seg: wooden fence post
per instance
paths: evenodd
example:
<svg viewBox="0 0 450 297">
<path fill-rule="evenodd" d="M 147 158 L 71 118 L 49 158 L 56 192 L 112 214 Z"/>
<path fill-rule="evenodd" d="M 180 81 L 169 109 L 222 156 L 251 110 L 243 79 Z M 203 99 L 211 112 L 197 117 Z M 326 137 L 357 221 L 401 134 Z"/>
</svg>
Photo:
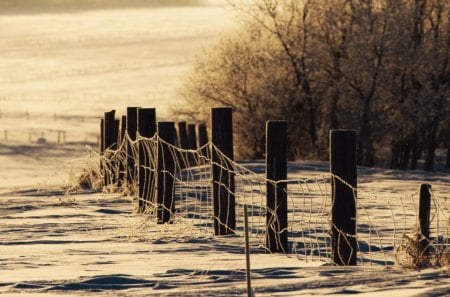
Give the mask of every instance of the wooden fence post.
<svg viewBox="0 0 450 297">
<path fill-rule="evenodd" d="M 198 149 L 197 148 L 197 140 L 196 129 L 196 125 L 193 123 L 189 123 L 187 126 L 188 143 L 189 149 L 194 150 Z"/>
<path fill-rule="evenodd" d="M 205 145 L 207 145 L 209 140 L 208 141 L 207 127 L 205 123 L 200 123 L 198 126 L 198 147 L 201 148 L 200 155 L 207 159 L 211 158 L 209 153 L 210 151 L 208 146 Z"/>
<path fill-rule="evenodd" d="M 233 234 L 236 227 L 235 212 L 235 177 L 232 165 L 222 157 L 224 156 L 232 160 L 234 159 L 233 144 L 232 115 L 232 108 L 227 107 L 221 108 L 211 108 L 212 144 L 213 142 L 212 152 L 213 193 L 214 223 L 214 229 L 215 235 L 222 235 Z"/>
<path fill-rule="evenodd" d="M 167 143 L 174 145 L 175 135 L 175 127 L 174 122 L 158 122 L 158 131 L 157 164 L 157 207 L 157 223 L 160 224 L 170 222 L 172 213 L 175 211 L 174 187 L 175 161 L 170 148 Z"/>
<path fill-rule="evenodd" d="M 266 176 L 268 180 L 266 183 L 266 201 L 267 205 L 266 224 L 266 247 L 269 252 L 279 252 L 286 253 L 288 250 L 288 238 L 287 193 L 287 137 L 288 121 L 268 121 L 266 124 Z"/>
<path fill-rule="evenodd" d="M 431 197 L 431 185 L 427 184 L 421 184 L 420 188 L 419 207 L 419 216 L 420 232 L 425 238 L 421 240 L 420 245 L 421 255 L 426 257 L 430 254 L 428 249 L 430 236 L 430 219 Z"/>
<path fill-rule="evenodd" d="M 181 121 L 177 123 L 178 143 L 179 147 L 184 150 L 189 149 L 188 137 L 187 130 L 186 122 L 182 121 Z M 180 160 L 178 165 L 181 169 L 185 169 L 189 164 L 189 153 L 181 152 L 183 151 L 178 151 L 177 154 L 177 159 L 179 159 Z"/>
<path fill-rule="evenodd" d="M 330 130 L 330 159 L 332 190 L 332 252 L 332 261 L 337 265 L 356 265 L 357 253 L 356 228 L 356 195 L 357 181 L 356 158 L 356 132 L 353 130 Z"/>
<path fill-rule="evenodd" d="M 139 140 L 139 160 L 138 173 L 139 183 L 138 181 L 139 189 L 139 212 L 144 212 L 148 202 L 153 201 L 151 198 L 150 193 L 154 188 L 154 172 L 150 169 L 153 150 L 146 148 L 145 140 Z M 138 111 L 138 132 L 141 137 L 150 138 L 156 133 L 156 112 L 155 108 L 140 108 Z"/>
<path fill-rule="evenodd" d="M 136 149 L 134 152 L 132 144 L 129 141 L 127 144 L 127 164 L 126 169 L 127 175 L 127 181 L 129 189 L 133 192 L 135 190 L 132 188 L 135 177 L 135 167 Z M 137 113 L 138 107 L 127 107 L 127 134 L 131 141 L 136 141 L 137 125 Z"/>
<path fill-rule="evenodd" d="M 186 122 L 182 121 L 181 121 L 177 123 L 178 141 L 178 146 L 183 149 L 188 149 L 189 146 L 188 141 L 187 131 Z"/>
<path fill-rule="evenodd" d="M 198 146 L 199 148 L 207 144 L 208 142 L 207 128 L 205 123 L 199 123 L 198 126 Z"/>
<path fill-rule="evenodd" d="M 117 135 L 115 117 L 115 109 L 109 112 L 105 112 L 104 117 L 104 156 L 110 160 L 106 167 L 106 173 L 104 177 L 104 186 L 114 183 L 115 176 L 114 178 L 115 169 L 115 162 L 109 158 L 112 156 L 112 151 L 117 148 Z"/>
</svg>

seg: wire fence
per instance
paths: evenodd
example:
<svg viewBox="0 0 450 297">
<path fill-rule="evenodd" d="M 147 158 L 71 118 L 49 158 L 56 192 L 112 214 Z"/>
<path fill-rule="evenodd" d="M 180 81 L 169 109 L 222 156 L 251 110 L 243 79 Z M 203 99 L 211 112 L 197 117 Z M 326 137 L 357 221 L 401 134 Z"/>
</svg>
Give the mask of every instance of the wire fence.
<svg viewBox="0 0 450 297">
<path fill-rule="evenodd" d="M 235 178 L 232 187 L 229 180 L 219 180 L 217 186 L 223 186 L 234 198 L 234 205 L 227 205 L 226 212 L 234 212 L 235 226 L 229 236 L 224 236 L 223 240 L 236 236 L 244 236 L 244 204 L 248 207 L 250 237 L 252 252 L 268 252 L 269 230 L 277 230 L 277 245 L 282 235 L 287 234 L 288 248 L 285 252 L 293 254 L 302 260 L 330 262 L 332 251 L 332 223 L 331 219 L 333 180 L 340 178 L 329 173 L 280 181 L 268 180 L 263 173 L 250 170 L 246 166 L 227 157 L 211 142 L 197 149 L 183 149 L 160 138 L 157 134 L 150 138 L 138 136 L 135 141 L 126 135 L 116 150 L 105 150 L 91 180 L 100 179 L 105 191 L 121 191 L 135 198 L 137 210 L 148 223 L 139 226 L 160 231 L 151 233 L 156 237 L 183 237 L 194 238 L 214 236 L 214 222 L 228 226 L 229 222 L 222 221 L 214 212 L 214 183 L 212 169 L 213 165 Z M 352 252 L 358 255 L 358 264 L 369 265 L 392 265 L 397 262 L 407 261 L 411 253 L 406 251 L 415 235 L 420 243 L 424 239 L 419 230 L 419 193 L 375 193 L 354 187 L 353 191 L 356 207 L 356 235 L 346 234 L 340 239 L 355 238 L 358 248 Z M 448 250 L 450 234 L 449 207 L 450 185 L 440 184 L 430 191 L 431 196 L 429 249 L 436 252 Z M 269 184 L 276 188 L 281 182 L 286 184 L 288 228 L 280 229 L 276 211 L 267 207 L 267 190 Z M 139 190 L 139 183 L 145 183 L 143 192 Z M 148 163 L 142 164 L 143 151 Z M 170 166 L 164 162 L 169 159 L 173 161 Z M 133 168 L 128 167 L 130 156 Z M 213 160 L 213 153 L 220 157 Z M 161 224 L 164 216 L 167 224 Z"/>
</svg>

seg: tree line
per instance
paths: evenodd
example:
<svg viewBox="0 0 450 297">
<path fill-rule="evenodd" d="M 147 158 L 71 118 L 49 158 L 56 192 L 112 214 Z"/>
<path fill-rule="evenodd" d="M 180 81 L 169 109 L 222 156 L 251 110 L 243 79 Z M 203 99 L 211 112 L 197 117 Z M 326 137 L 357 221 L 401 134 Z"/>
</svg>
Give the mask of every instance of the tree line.
<svg viewBox="0 0 450 297">
<path fill-rule="evenodd" d="M 264 153 L 264 122 L 273 119 L 284 119 L 289 121 L 290 158 L 327 159 L 329 129 L 357 129 L 358 165 L 372 166 L 381 162 L 400 169 L 416 169 L 418 159 L 424 157 L 426 170 L 433 170 L 436 148 L 442 147 L 450 148 L 450 12 L 450 2 L 438 0 L 260 0 L 247 1 L 239 0 L 230 3 L 245 16 L 238 31 L 223 37 L 216 45 L 206 50 L 197 60 L 193 71 L 186 81 L 182 90 L 186 104 L 174 110 L 176 114 L 206 120 L 211 106 L 225 105 L 234 107 L 237 152 L 241 157 L 260 158 Z"/>
</svg>

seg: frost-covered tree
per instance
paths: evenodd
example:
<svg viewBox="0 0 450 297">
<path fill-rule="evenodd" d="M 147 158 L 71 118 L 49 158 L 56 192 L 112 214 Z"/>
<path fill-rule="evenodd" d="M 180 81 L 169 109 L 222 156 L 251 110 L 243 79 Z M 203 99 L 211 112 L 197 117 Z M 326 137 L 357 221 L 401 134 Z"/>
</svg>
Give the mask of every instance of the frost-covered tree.
<svg viewBox="0 0 450 297">
<path fill-rule="evenodd" d="M 436 147 L 448 143 L 448 132 L 450 26 L 449 21 L 449 3 L 436 0 L 303 0 L 254 0 L 241 2 L 233 0 L 232 5 L 245 16 L 246 24 L 234 35 L 225 37 L 198 60 L 194 71 L 185 84 L 184 91 L 187 104 L 176 112 L 196 118 L 207 117 L 211 106 L 228 105 L 234 107 L 237 138 L 237 151 L 244 157 L 261 157 L 264 152 L 264 122 L 271 119 L 287 119 L 289 123 L 290 157 L 327 158 L 327 133 L 330 128 L 350 128 L 358 130 L 358 164 L 371 166 L 378 160 L 392 159 L 391 166 L 400 168 L 415 167 L 421 152 L 425 152 L 426 168 L 431 171 Z"/>
</svg>

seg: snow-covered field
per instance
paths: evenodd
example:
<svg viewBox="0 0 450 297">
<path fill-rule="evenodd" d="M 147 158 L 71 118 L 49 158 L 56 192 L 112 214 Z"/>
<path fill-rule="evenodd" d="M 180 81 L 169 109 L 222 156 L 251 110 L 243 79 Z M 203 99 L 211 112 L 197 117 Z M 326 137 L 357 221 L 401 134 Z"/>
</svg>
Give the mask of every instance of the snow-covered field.
<svg viewBox="0 0 450 297">
<path fill-rule="evenodd" d="M 218 33 L 229 26 L 229 12 L 218 6 L 98 11 L 61 14 L 0 15 L 0 165 L 0 296 L 245 296 L 245 267 L 244 240 L 242 236 L 214 237 L 207 233 L 184 232 L 183 225 L 159 226 L 145 216 L 136 213 L 133 198 L 119 194 L 83 192 L 68 195 L 62 185 L 73 184 L 80 168 L 87 165 L 85 142 L 95 147 L 99 128 L 98 119 L 106 110 L 116 109 L 123 113 L 127 105 L 156 106 L 161 117 L 166 116 L 170 105 L 177 103 L 176 91 L 199 49 L 214 40 Z M 408 270 L 394 264 L 392 234 L 401 237 L 401 226 L 414 227 L 418 188 L 421 183 L 430 183 L 440 206 L 439 231 L 448 238 L 448 223 L 442 222 L 442 215 L 448 218 L 450 205 L 450 176 L 448 172 L 426 173 L 422 171 L 407 172 L 378 169 L 359 168 L 358 187 L 361 240 L 370 248 L 362 247 L 360 266 L 352 267 L 333 267 L 324 259 L 304 259 L 301 254 L 267 254 L 256 248 L 259 238 L 252 235 L 252 280 L 256 296 L 313 296 L 358 294 L 362 296 L 450 296 L 450 281 L 448 268 L 430 268 L 420 271 Z M 302 178 L 326 174 L 328 164 L 320 162 L 298 162 L 289 165 L 289 179 Z M 263 161 L 241 163 L 257 172 L 263 172 Z M 64 130 L 67 134 L 66 144 L 56 144 L 57 130 Z M 294 202 L 298 205 L 310 203 L 297 197 Z M 41 135 L 47 139 L 47 143 L 35 143 Z M 375 226 L 382 234 L 378 235 L 366 226 Z M 311 211 L 308 218 L 317 221 Z"/>
<path fill-rule="evenodd" d="M 98 118 L 113 108 L 123 113 L 127 106 L 157 107 L 159 119 L 166 118 L 169 108 L 179 102 L 178 90 L 184 75 L 188 73 L 196 55 L 201 55 L 201 49 L 216 41 L 219 34 L 230 29 L 233 17 L 231 11 L 221 5 L 178 7 L 171 6 L 148 9 L 95 10 L 72 13 L 45 14 L 0 15 L 0 51 L 2 58 L 0 62 L 0 139 L 4 139 L 3 131 L 8 130 L 8 140 L 28 140 L 31 131 L 34 140 L 43 132 L 49 140 L 56 141 L 56 130 L 67 131 L 67 141 L 96 141 L 98 132 Z"/>
<path fill-rule="evenodd" d="M 1 165 L 7 169 L 0 182 L 0 296 L 150 296 L 245 296 L 245 271 L 244 240 L 242 236 L 216 237 L 206 234 L 194 236 L 192 232 L 182 233 L 183 227 L 157 225 L 146 217 L 135 212 L 136 206 L 132 198 L 118 194 L 82 193 L 67 195 L 58 185 L 71 183 L 70 172 L 79 161 L 70 162 L 55 171 L 69 156 L 82 155 L 83 146 L 33 145 L 23 149 L 24 154 L 18 154 L 15 146 L 1 146 Z M 363 263 L 356 267 L 330 267 L 326 259 L 305 261 L 297 254 L 266 254 L 255 248 L 251 258 L 253 284 L 256 296 L 314 296 L 358 294 L 365 296 L 442 296 L 449 294 L 450 281 L 447 269 L 431 268 L 417 272 L 379 261 Z M 378 169 L 359 168 L 359 187 L 362 193 L 373 193 L 387 201 L 401 195 L 406 197 L 417 193 L 418 183 L 427 182 L 432 184 L 448 214 L 450 178 L 447 173 L 428 174 L 420 171 L 408 173 Z M 327 164 L 318 162 L 290 163 L 289 178 L 296 178 L 326 173 Z M 369 210 L 372 218 L 388 230 L 392 222 L 392 214 L 375 211 L 383 208 L 383 204 Z M 263 168 L 263 162 L 245 163 L 251 168 L 260 172 Z M 377 241 L 373 239 L 372 246 L 378 246 Z"/>
</svg>

